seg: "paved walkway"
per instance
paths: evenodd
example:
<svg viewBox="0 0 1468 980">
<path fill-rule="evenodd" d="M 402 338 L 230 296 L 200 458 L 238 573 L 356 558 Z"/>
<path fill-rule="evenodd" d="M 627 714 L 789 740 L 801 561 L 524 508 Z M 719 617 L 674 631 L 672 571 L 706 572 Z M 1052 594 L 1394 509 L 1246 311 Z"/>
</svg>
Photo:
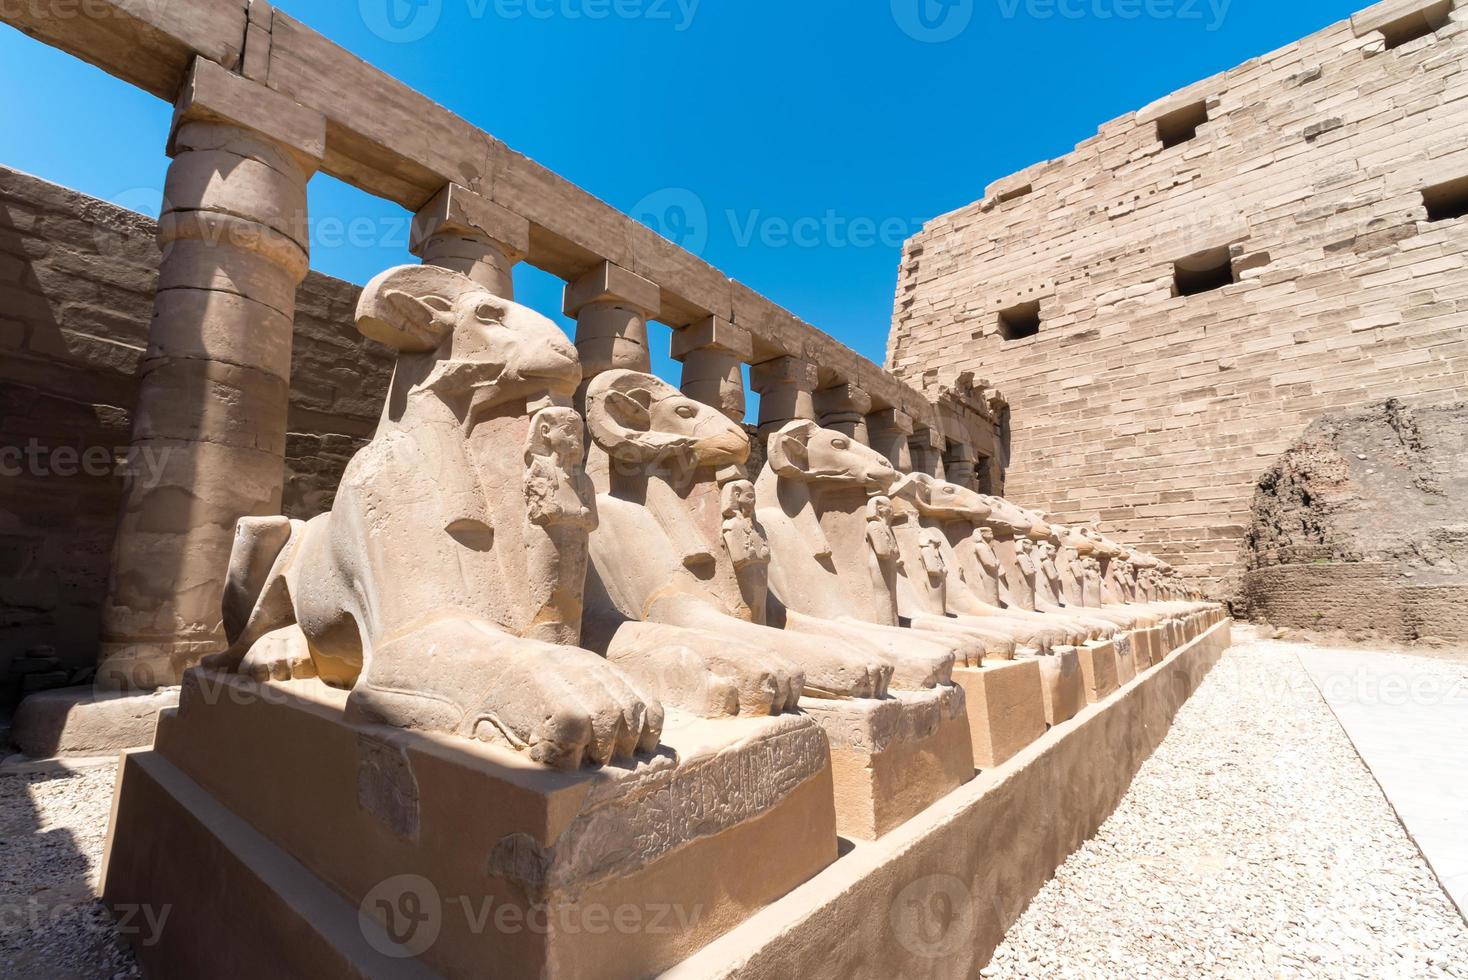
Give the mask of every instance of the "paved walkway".
<svg viewBox="0 0 1468 980">
<path fill-rule="evenodd" d="M 1398 654 L 1300 647 L 1298 657 L 1460 913 L 1468 919 L 1468 666 Z"/>
</svg>

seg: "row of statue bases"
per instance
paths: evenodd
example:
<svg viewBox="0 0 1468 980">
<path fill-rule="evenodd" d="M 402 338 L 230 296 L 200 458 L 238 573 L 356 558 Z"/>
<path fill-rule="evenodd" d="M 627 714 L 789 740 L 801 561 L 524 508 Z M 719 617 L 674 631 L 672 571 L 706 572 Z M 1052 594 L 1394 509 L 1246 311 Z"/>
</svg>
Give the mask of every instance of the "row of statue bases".
<svg viewBox="0 0 1468 980">
<path fill-rule="evenodd" d="M 644 371 L 615 369 L 584 379 L 576 350 L 550 321 L 445 268 L 405 265 L 368 284 L 356 313 L 360 331 L 400 352 L 380 429 L 348 466 L 331 511 L 310 521 L 247 518 L 239 524 L 222 613 L 231 646 L 185 674 L 180 706 L 161 718 L 153 749 L 124 755 L 104 884 L 108 902 L 211 908 L 139 954 L 163 974 L 225 961 L 268 968 L 270 955 L 332 976 L 408 963 L 438 975 L 471 975 L 493 961 L 508 975 L 645 975 L 670 966 L 836 861 L 839 837 L 874 841 L 1082 710 L 1222 619 L 1164 563 L 1099 535 L 922 473 L 905 474 L 849 431 L 795 419 L 768 436 L 767 463 L 751 480 L 749 438 L 741 424 Z M 382 888 L 430 888 L 436 896 L 486 894 L 530 910 L 576 907 L 621 896 L 706 910 L 699 923 L 662 936 L 473 929 L 444 914 L 429 943 L 401 932 L 403 894 L 381 898 Z M 261 916 L 260 881 L 285 915 L 301 915 L 308 938 L 262 950 L 238 915 Z M 367 945 L 344 943 L 291 896 L 323 885 L 356 918 Z M 271 880 L 236 839 L 235 819 L 300 871 L 300 881 Z M 197 894 L 199 861 L 252 897 L 234 916 Z"/>
</svg>

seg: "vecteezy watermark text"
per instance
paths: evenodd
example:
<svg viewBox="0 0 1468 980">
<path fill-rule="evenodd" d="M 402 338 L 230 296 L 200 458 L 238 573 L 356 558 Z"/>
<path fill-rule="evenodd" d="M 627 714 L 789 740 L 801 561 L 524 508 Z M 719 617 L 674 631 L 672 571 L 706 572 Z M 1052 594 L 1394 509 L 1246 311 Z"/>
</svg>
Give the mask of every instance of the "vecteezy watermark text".
<svg viewBox="0 0 1468 980">
<path fill-rule="evenodd" d="M 168 447 L 109 447 L 99 446 L 79 447 L 71 445 L 49 446 L 32 436 L 24 445 L 0 445 L 0 478 L 14 479 L 22 477 L 67 479 L 82 476 L 97 478 L 119 477 L 151 487 L 159 484 L 171 452 Z"/>
<path fill-rule="evenodd" d="M 491 18 L 507 21 L 531 20 L 602 21 L 611 19 L 635 20 L 668 25 L 676 32 L 686 32 L 694 22 L 701 0 L 451 0 L 463 3 L 466 14 L 472 20 Z M 369 30 L 384 40 L 394 43 L 411 43 L 424 39 L 438 27 L 443 17 L 446 0 L 358 0 L 359 14 Z"/>
<path fill-rule="evenodd" d="M 533 935 L 672 935 L 694 929 L 702 917 L 702 906 L 687 907 L 666 903 L 627 903 L 612 905 L 594 902 L 567 903 L 549 906 L 540 902 L 526 906 L 496 900 L 493 896 L 442 895 L 432 881 L 420 875 L 404 874 L 383 881 L 366 894 L 359 907 L 359 923 L 369 944 L 386 956 L 401 958 L 418 956 L 432 948 L 447 925 L 470 934 Z"/>
<path fill-rule="evenodd" d="M 756 246 L 768 249 L 800 248 L 862 249 L 867 248 L 900 249 L 906 240 L 923 228 L 921 219 L 887 216 L 844 215 L 834 209 L 827 209 L 821 214 L 790 216 L 771 214 L 755 207 L 747 211 L 726 208 L 720 216 L 734 244 L 741 249 Z M 698 195 L 685 188 L 666 188 L 645 196 L 629 211 L 632 217 L 693 254 L 703 254 L 715 226 L 708 209 Z"/>
<path fill-rule="evenodd" d="M 1217 31 L 1223 24 L 1234 0 L 996 0 L 1002 18 L 1013 19 L 1021 16 L 1039 20 L 1063 19 L 1068 20 L 1165 20 L 1202 22 L 1208 32 Z"/>
</svg>

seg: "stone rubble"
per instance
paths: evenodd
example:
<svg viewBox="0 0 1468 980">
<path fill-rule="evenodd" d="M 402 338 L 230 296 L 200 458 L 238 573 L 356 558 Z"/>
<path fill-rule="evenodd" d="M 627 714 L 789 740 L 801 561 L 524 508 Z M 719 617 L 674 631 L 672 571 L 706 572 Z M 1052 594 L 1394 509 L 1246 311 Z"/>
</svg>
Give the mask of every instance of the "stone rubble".
<svg viewBox="0 0 1468 980">
<path fill-rule="evenodd" d="M 1159 751 L 1145 763 L 1122 804 L 1096 835 L 1066 862 L 1025 912 L 981 975 L 985 977 L 1312 977 L 1391 978 L 1468 977 L 1468 931 L 1288 645 L 1256 641 L 1236 643 L 1181 712 Z M 1426 669 L 1430 662 L 1413 658 L 1413 669 Z M 1468 670 L 1433 663 L 1434 670 Z"/>
</svg>

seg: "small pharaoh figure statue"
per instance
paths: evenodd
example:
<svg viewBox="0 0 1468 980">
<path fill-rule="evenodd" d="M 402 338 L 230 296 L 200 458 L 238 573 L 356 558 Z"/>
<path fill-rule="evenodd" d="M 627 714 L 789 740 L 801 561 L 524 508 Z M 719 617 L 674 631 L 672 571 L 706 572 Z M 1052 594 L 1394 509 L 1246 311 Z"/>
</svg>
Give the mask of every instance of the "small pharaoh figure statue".
<svg viewBox="0 0 1468 980">
<path fill-rule="evenodd" d="M 587 536 L 597 525 L 594 489 L 584 470 L 583 420 L 572 408 L 550 407 L 539 411 L 532 419 L 524 453 L 525 467 L 523 483 L 530 532 L 526 539 L 528 580 L 546 594 L 533 596 L 540 606 L 527 637 L 565 645 L 578 644 L 582 612 L 581 597 L 586 574 Z"/>
<path fill-rule="evenodd" d="M 869 570 L 873 584 L 880 594 L 894 595 L 897 584 L 898 569 L 904 566 L 896 536 L 892 526 L 895 515 L 891 499 L 887 495 L 876 494 L 868 501 L 866 513 L 866 536 L 870 551 Z"/>
<path fill-rule="evenodd" d="M 1024 609 L 1034 611 L 1038 571 L 1034 554 L 1034 542 L 1026 538 L 1019 541 L 1015 561 L 1019 581 L 1011 583 L 1011 594 L 1016 596 L 1019 605 Z"/>
<path fill-rule="evenodd" d="M 1047 542 L 1039 544 L 1038 553 L 1040 568 L 1040 573 L 1043 577 L 1045 598 L 1052 604 L 1059 605 L 1063 598 L 1064 589 L 1060 572 L 1056 563 L 1056 548 L 1051 544 Z"/>
<path fill-rule="evenodd" d="M 768 543 L 754 522 L 755 490 L 753 483 L 742 478 L 725 483 L 721 490 L 722 536 L 724 545 L 733 563 L 743 599 L 750 610 L 752 622 L 763 625 L 766 621 L 766 602 L 768 594 L 768 567 L 771 559 Z"/>
<path fill-rule="evenodd" d="M 996 607 L 1000 605 L 999 582 L 1001 571 L 1001 563 L 994 546 L 994 534 L 992 529 L 986 526 L 981 526 L 975 530 L 973 539 L 976 557 L 983 571 L 982 581 L 977 583 L 980 596 L 983 602 Z"/>
<path fill-rule="evenodd" d="M 930 528 L 926 528 L 921 532 L 920 545 L 924 568 L 930 579 L 938 579 L 943 577 L 947 570 L 947 565 L 942 552 L 942 547 L 944 540 L 940 532 Z"/>
<path fill-rule="evenodd" d="M 586 531 L 596 528 L 597 522 L 594 507 L 594 490 L 583 469 L 584 451 L 581 417 L 572 408 L 553 407 L 542 410 L 533 417 L 525 451 L 526 469 L 524 479 L 528 518 L 532 524 L 543 527 L 567 525 Z"/>
<path fill-rule="evenodd" d="M 894 514 L 891 498 L 884 495 L 876 495 L 870 499 L 867 509 L 867 540 L 879 563 L 894 561 L 900 562 L 898 544 L 891 526 Z"/>
<path fill-rule="evenodd" d="M 1083 593 L 1084 604 L 1088 607 L 1099 608 L 1103 602 L 1101 582 L 1102 578 L 1102 570 L 1098 559 L 1088 557 L 1082 559 Z"/>
</svg>

